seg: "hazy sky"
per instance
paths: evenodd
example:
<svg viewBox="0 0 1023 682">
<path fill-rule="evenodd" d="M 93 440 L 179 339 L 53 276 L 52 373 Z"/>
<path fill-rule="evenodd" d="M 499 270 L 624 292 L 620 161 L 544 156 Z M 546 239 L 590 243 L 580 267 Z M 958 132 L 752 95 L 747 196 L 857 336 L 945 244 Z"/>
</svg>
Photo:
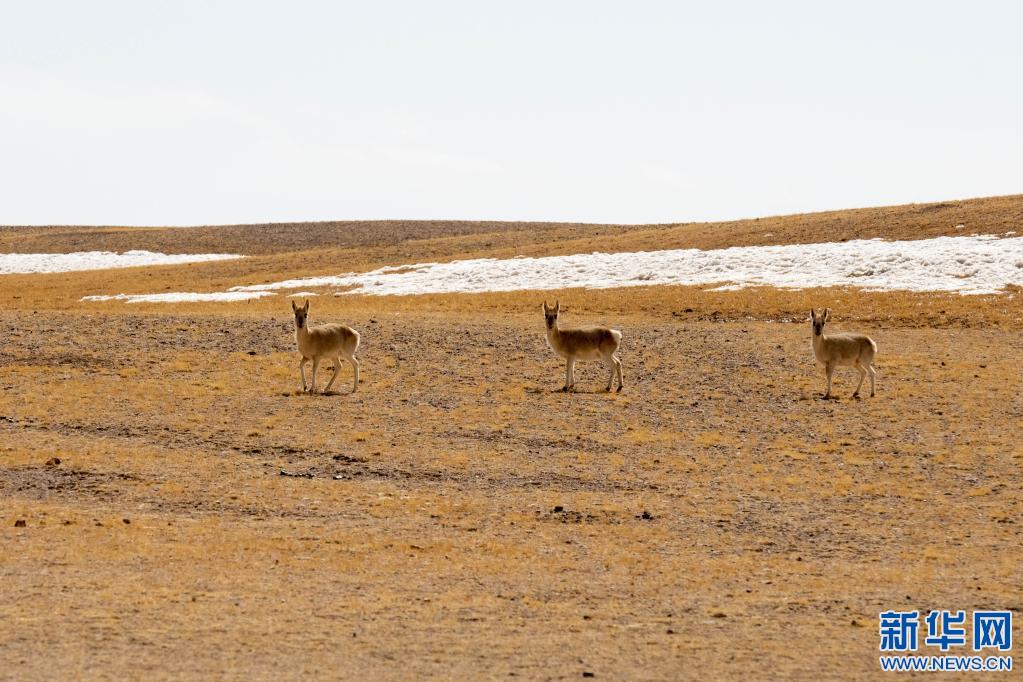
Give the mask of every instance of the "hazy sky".
<svg viewBox="0 0 1023 682">
<path fill-rule="evenodd" d="M 339 219 L 415 218 L 566 220 L 632 223 L 702 220 L 1023 192 L 1023 4 L 1015 2 L 478 2 L 105 2 L 0 0 L 0 224 L 196 224 Z"/>
</svg>

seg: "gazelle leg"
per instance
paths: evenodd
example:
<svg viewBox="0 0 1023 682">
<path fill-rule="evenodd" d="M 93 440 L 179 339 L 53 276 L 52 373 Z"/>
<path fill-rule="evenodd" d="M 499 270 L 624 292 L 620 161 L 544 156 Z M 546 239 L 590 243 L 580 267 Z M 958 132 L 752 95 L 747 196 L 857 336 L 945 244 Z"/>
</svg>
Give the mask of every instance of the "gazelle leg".
<svg viewBox="0 0 1023 682">
<path fill-rule="evenodd" d="M 574 357 L 570 362 L 569 366 L 570 384 L 570 389 L 574 389 L 576 383 L 574 374 L 575 362 Z"/>
<path fill-rule="evenodd" d="M 856 365 L 857 372 L 859 373 L 859 380 L 856 388 L 851 397 L 858 397 L 860 389 L 865 378 L 867 374 L 862 363 L 858 362 Z"/>
<path fill-rule="evenodd" d="M 869 373 L 871 385 L 871 391 L 870 396 L 873 397 L 875 396 L 875 385 L 876 371 L 873 366 L 868 364 L 866 367 L 868 373 Z"/>
<path fill-rule="evenodd" d="M 831 397 L 832 378 L 834 370 L 834 365 L 830 363 L 826 364 L 826 372 L 827 384 L 826 391 L 823 397 L 827 399 Z"/>
<path fill-rule="evenodd" d="M 340 357 L 338 357 L 333 359 L 333 373 L 324 390 L 325 393 L 329 391 L 335 380 L 341 372 L 341 368 L 342 364 Z"/>
<path fill-rule="evenodd" d="M 624 385 L 622 364 L 621 360 L 613 356 L 615 363 L 617 371 L 619 383 L 618 392 L 622 392 Z"/>
<path fill-rule="evenodd" d="M 304 393 L 307 389 L 307 387 L 304 370 L 305 365 L 308 361 L 308 358 L 302 357 L 299 364 L 300 368 L 300 372 L 302 381 L 302 390 Z"/>
<path fill-rule="evenodd" d="M 609 359 L 610 373 L 609 380 L 606 389 L 607 393 L 611 391 L 613 386 L 614 380 L 616 376 L 618 371 L 617 366 L 618 366 L 617 361 L 612 355 Z"/>
<path fill-rule="evenodd" d="M 316 376 L 318 368 L 319 362 L 320 362 L 319 358 L 314 358 L 312 362 L 312 373 L 310 389 L 309 389 L 311 393 L 316 393 Z"/>
<path fill-rule="evenodd" d="M 566 392 L 570 389 L 572 374 L 572 360 L 568 359 L 566 362 L 566 375 L 565 384 L 562 390 Z"/>
<path fill-rule="evenodd" d="M 356 392 L 360 379 L 360 363 L 358 359 L 353 355 L 350 359 L 354 369 L 354 377 L 352 393 Z"/>
</svg>

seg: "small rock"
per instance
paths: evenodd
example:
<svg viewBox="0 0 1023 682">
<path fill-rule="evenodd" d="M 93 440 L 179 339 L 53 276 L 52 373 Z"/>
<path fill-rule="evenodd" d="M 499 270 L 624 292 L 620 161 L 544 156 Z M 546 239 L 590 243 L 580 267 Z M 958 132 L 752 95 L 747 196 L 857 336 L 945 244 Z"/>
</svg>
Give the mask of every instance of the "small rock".
<svg viewBox="0 0 1023 682">
<path fill-rule="evenodd" d="M 256 351 L 251 350 L 246 353 L 250 356 L 254 356 L 257 354 Z"/>
<path fill-rule="evenodd" d="M 26 527 L 26 521 L 23 519 L 19 519 L 14 522 L 14 527 Z"/>
<path fill-rule="evenodd" d="M 130 519 L 126 518 L 125 518 L 121 520 L 123 521 L 123 523 L 127 525 L 131 523 Z"/>
<path fill-rule="evenodd" d="M 583 671 L 582 673 L 582 677 L 587 678 L 594 678 L 595 676 L 594 672 L 588 671 Z"/>
<path fill-rule="evenodd" d="M 61 459 L 57 457 L 54 457 L 49 459 L 45 462 L 46 466 L 56 466 L 61 464 Z"/>
<path fill-rule="evenodd" d="M 553 507 L 552 512 L 555 513 L 561 513 L 564 511 L 564 507 L 562 505 L 558 505 Z"/>
<path fill-rule="evenodd" d="M 653 520 L 654 518 L 652 514 L 651 514 L 646 510 L 644 510 L 641 515 L 637 516 L 637 518 L 644 520 Z"/>
<path fill-rule="evenodd" d="M 712 614 L 713 619 L 714 618 L 727 618 L 726 614 L 722 612 L 716 612 Z"/>
</svg>

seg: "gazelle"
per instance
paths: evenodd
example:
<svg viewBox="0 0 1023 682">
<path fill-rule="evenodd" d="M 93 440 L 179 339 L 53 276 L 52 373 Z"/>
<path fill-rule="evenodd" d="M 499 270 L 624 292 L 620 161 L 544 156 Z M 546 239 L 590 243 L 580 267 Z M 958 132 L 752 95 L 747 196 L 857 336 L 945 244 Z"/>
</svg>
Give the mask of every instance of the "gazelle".
<svg viewBox="0 0 1023 682">
<path fill-rule="evenodd" d="M 324 390 L 328 392 L 340 373 L 342 358 L 351 363 L 354 369 L 353 393 L 358 389 L 360 364 L 355 354 L 360 342 L 360 334 L 347 326 L 336 324 L 325 324 L 310 328 L 308 324 L 309 303 L 307 299 L 301 308 L 291 301 L 295 319 L 297 347 L 302 357 L 299 365 L 302 381 L 302 390 L 316 393 L 316 377 L 318 366 L 321 360 L 328 359 L 333 361 L 333 374 Z M 307 388 L 304 370 L 305 364 L 312 360 L 312 384 Z"/>
<path fill-rule="evenodd" d="M 825 308 L 822 314 L 818 315 L 815 310 L 811 308 L 811 319 L 813 332 L 812 345 L 816 359 L 825 365 L 827 380 L 827 387 L 823 398 L 831 398 L 832 375 L 836 366 L 855 366 L 860 376 L 856 389 L 852 395 L 857 398 L 865 377 L 869 374 L 871 385 L 871 396 L 875 396 L 875 382 L 876 372 L 873 366 L 873 360 L 877 350 L 877 345 L 869 336 L 856 333 L 823 334 L 824 327 L 830 317 L 830 308 Z"/>
<path fill-rule="evenodd" d="M 551 307 L 544 300 L 543 309 L 546 325 L 546 335 L 548 343 L 553 350 L 567 361 L 565 391 L 571 390 L 575 384 L 574 367 L 576 360 L 603 360 L 610 370 L 610 376 L 606 390 L 611 392 L 616 374 L 619 385 L 617 390 L 621 391 L 623 387 L 622 363 L 615 355 L 619 349 L 623 332 L 605 327 L 594 327 L 571 329 L 560 329 L 557 323 L 561 305 L 557 300 L 555 306 Z"/>
</svg>

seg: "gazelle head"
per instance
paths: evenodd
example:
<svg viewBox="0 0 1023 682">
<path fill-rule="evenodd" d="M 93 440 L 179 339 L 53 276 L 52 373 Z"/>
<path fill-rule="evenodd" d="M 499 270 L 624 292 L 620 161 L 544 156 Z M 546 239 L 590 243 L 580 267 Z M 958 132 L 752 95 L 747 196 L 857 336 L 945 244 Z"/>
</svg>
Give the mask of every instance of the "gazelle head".
<svg viewBox="0 0 1023 682">
<path fill-rule="evenodd" d="M 301 329 L 305 327 L 307 321 L 309 306 L 308 300 L 305 300 L 304 305 L 301 307 L 297 306 L 293 300 L 291 303 L 295 318 L 296 328 Z"/>
<path fill-rule="evenodd" d="M 547 302 L 544 300 L 543 307 L 544 315 L 545 317 L 546 327 L 551 330 L 555 329 L 557 325 L 557 321 L 560 309 L 560 304 L 558 300 L 553 307 L 548 306 Z"/>
<path fill-rule="evenodd" d="M 811 319 L 814 336 L 821 336 L 825 325 L 830 317 L 830 308 L 825 308 L 819 316 L 814 309 L 811 309 Z"/>
</svg>

